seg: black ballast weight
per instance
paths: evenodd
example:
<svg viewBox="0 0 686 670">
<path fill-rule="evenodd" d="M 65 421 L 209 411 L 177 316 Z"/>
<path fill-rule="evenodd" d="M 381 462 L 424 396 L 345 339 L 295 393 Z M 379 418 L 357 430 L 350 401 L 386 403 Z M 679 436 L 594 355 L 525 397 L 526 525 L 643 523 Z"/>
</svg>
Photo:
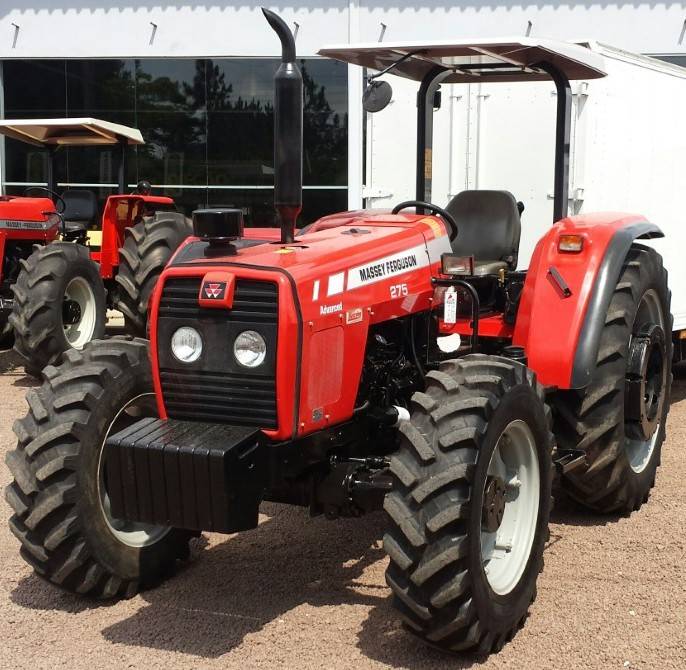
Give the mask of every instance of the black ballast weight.
<svg viewBox="0 0 686 670">
<path fill-rule="evenodd" d="M 108 438 L 105 447 L 105 465 L 107 492 L 109 496 L 112 515 L 117 518 L 180 528 L 229 533 L 257 527 L 259 505 L 262 499 L 265 479 L 265 448 L 260 437 L 262 433 L 254 428 L 217 424 L 145 418 Z"/>
</svg>

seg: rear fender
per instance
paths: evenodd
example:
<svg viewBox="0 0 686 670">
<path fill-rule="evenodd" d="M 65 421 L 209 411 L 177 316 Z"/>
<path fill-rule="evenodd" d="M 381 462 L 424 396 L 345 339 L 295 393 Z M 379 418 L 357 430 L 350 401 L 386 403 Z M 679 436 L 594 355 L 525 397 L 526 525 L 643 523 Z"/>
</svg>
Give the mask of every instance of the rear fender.
<svg viewBox="0 0 686 670">
<path fill-rule="evenodd" d="M 512 343 L 525 347 L 529 364 L 544 384 L 564 389 L 585 387 L 590 381 L 597 357 L 600 338 L 609 305 L 628 251 L 635 240 L 663 237 L 661 230 L 640 216 L 615 213 L 604 213 L 569 217 L 560 221 L 539 241 L 533 254 L 521 299 Z M 583 250 L 579 253 L 560 252 L 557 247 L 562 234 L 577 234 L 583 236 Z"/>
</svg>

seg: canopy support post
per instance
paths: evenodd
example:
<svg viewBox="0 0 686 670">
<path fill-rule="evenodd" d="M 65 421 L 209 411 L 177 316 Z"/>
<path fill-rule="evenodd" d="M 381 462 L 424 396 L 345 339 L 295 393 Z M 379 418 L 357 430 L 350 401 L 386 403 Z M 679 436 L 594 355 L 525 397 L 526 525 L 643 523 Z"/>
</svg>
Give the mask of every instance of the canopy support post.
<svg viewBox="0 0 686 670">
<path fill-rule="evenodd" d="M 568 214 L 569 200 L 569 180 L 570 146 L 572 95 L 569 79 L 561 70 L 551 63 L 543 61 L 533 66 L 547 73 L 555 83 L 557 95 L 556 133 L 555 150 L 553 223 L 565 218 Z"/>
<path fill-rule="evenodd" d="M 55 166 L 55 155 L 57 147 L 53 145 L 49 145 L 46 149 L 46 177 L 47 189 L 53 193 L 56 193 L 57 184 Z"/>
<path fill-rule="evenodd" d="M 118 144 L 120 150 L 118 168 L 118 194 L 121 195 L 125 194 L 127 187 L 127 154 L 128 142 L 126 138 L 120 138 Z"/>
<path fill-rule="evenodd" d="M 418 92 L 417 105 L 417 143 L 416 166 L 416 201 L 431 202 L 432 170 L 433 111 L 434 96 L 440 85 L 454 71 L 436 65 L 423 78 Z"/>
</svg>

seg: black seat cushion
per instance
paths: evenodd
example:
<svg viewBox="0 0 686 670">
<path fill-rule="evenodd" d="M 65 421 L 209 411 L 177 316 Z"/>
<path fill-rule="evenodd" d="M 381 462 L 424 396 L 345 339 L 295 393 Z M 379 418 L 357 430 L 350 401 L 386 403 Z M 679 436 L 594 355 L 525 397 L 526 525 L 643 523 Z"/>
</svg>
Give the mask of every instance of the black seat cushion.
<svg viewBox="0 0 686 670">
<path fill-rule="evenodd" d="M 94 192 L 87 190 L 70 189 L 63 192 L 62 197 L 65 203 L 65 209 L 62 214 L 67 230 L 71 229 L 75 230 L 80 228 L 87 229 L 96 223 L 98 212 L 98 207 L 97 198 Z"/>
<path fill-rule="evenodd" d="M 487 190 L 462 191 L 451 200 L 446 209 L 456 220 L 459 232 L 452 244 L 453 251 L 458 254 L 474 256 L 476 261 L 494 263 L 499 261 L 505 262 L 510 269 L 516 268 L 521 229 L 520 213 L 514 196 L 509 191 Z"/>
</svg>

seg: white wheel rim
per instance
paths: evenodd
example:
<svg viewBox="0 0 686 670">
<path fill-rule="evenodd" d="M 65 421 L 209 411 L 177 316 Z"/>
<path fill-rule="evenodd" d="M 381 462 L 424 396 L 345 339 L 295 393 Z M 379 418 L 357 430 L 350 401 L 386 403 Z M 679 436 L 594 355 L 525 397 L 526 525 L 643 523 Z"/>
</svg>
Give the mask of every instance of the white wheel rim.
<svg viewBox="0 0 686 670">
<path fill-rule="evenodd" d="M 649 439 L 645 440 L 633 438 L 627 435 L 625 442 L 625 450 L 631 469 L 638 474 L 644 471 L 650 461 L 654 451 L 662 423 L 658 422 L 653 433 Z M 652 323 L 657 324 L 664 329 L 664 319 L 662 307 L 658 294 L 652 288 L 644 294 L 639 304 L 635 320 L 634 331 L 635 333 L 641 325 Z M 670 333 L 665 333 L 668 338 Z"/>
<path fill-rule="evenodd" d="M 105 477 L 103 456 L 104 452 L 104 445 L 110 433 L 122 430 L 128 425 L 147 416 L 158 416 L 156 408 L 154 393 L 146 393 L 135 397 L 127 403 L 117 414 L 109 426 L 101 446 L 98 465 L 98 494 L 104 519 L 113 535 L 122 543 L 135 548 L 142 548 L 154 544 L 162 539 L 172 528 L 119 519 L 112 516 L 111 511 L 110 500 L 105 487 Z"/>
<path fill-rule="evenodd" d="M 74 277 L 67 285 L 64 296 L 64 304 L 62 318 L 65 336 L 70 345 L 75 348 L 80 349 L 93 339 L 97 317 L 97 307 L 94 293 L 88 282 L 82 277 Z M 68 303 L 75 303 L 78 314 L 73 323 L 69 319 L 65 319 L 65 311 Z"/>
<path fill-rule="evenodd" d="M 507 595 L 518 585 L 529 561 L 537 526 L 540 495 L 540 472 L 534 436 L 527 424 L 521 420 L 515 420 L 508 425 L 499 438 L 491 457 L 487 471 L 488 476 L 501 478 L 505 485 L 505 506 L 501 523 L 495 532 L 481 531 L 481 553 L 484 572 L 491 589 L 498 595 Z"/>
</svg>

